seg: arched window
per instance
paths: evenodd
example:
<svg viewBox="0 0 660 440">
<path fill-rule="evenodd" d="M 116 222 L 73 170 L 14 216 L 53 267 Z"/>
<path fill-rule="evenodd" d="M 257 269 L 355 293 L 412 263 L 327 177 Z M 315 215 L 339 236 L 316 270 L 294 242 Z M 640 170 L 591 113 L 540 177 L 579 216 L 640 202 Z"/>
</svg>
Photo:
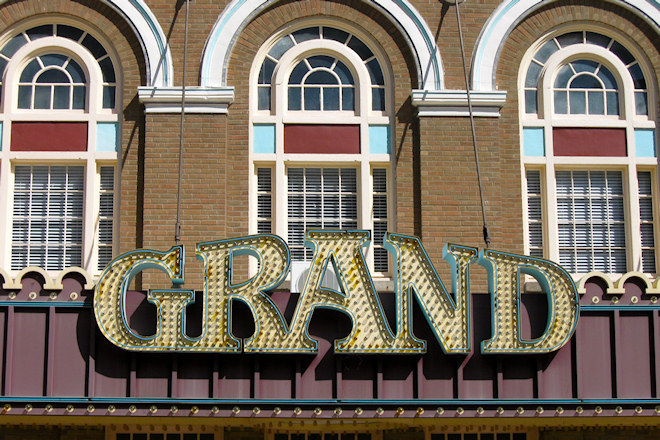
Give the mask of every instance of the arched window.
<svg viewBox="0 0 660 440">
<path fill-rule="evenodd" d="M 115 167 L 117 156 L 119 110 L 116 105 L 117 85 L 116 63 L 104 43 L 96 36 L 74 23 L 58 23 L 24 27 L 0 38 L 0 70 L 2 74 L 2 149 L 0 153 L 0 198 L 8 208 L 0 217 L 1 230 L 10 231 L 0 256 L 1 265 L 16 271 L 28 266 L 37 266 L 54 272 L 72 266 L 82 267 L 92 274 L 100 271 L 113 256 L 115 184 Z"/>
<path fill-rule="evenodd" d="M 582 274 L 597 270 L 607 273 L 623 273 L 634 270 L 652 274 L 656 273 L 656 228 L 653 201 L 657 193 L 657 163 L 654 108 L 648 102 L 655 102 L 655 91 L 648 88 L 651 71 L 643 62 L 644 58 L 631 42 L 594 31 L 558 31 L 538 42 L 528 53 L 520 73 L 522 140 L 522 154 L 525 171 L 527 215 L 526 230 L 528 251 L 532 255 L 559 261 L 571 273 Z"/>
<path fill-rule="evenodd" d="M 393 218 L 391 140 L 391 78 L 384 53 L 369 36 L 338 22 L 327 21 L 320 25 L 301 23 L 279 33 L 264 45 L 255 59 L 251 83 L 251 157 L 254 172 L 251 184 L 251 230 L 255 233 L 274 233 L 287 239 L 294 262 L 311 259 L 311 250 L 304 246 L 305 231 L 312 229 L 367 229 L 372 231 L 372 245 L 366 252 L 368 262 L 375 273 L 386 274 L 389 270 L 388 253 L 382 246 L 384 233 L 391 228 Z"/>
</svg>

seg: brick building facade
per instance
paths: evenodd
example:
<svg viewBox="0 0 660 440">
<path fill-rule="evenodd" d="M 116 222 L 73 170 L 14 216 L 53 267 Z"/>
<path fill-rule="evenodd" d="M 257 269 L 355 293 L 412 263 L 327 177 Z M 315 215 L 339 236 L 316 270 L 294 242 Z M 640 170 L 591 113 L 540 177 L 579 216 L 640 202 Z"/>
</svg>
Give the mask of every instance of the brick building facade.
<svg viewBox="0 0 660 440">
<path fill-rule="evenodd" d="M 407 438 L 434 440 L 656 438 L 660 433 L 660 283 L 658 279 L 660 221 L 657 130 L 660 77 L 660 10 L 655 0 L 551 0 L 465 1 L 459 5 L 470 87 L 466 90 L 455 2 L 408 0 L 234 0 L 230 2 L 203 0 L 1 0 L 0 5 L 1 132 L 0 169 L 0 276 L 1 401 L 0 438 L 158 439 L 381 440 Z M 139 248 L 165 251 L 178 244 L 185 249 L 185 286 L 201 301 L 206 263 L 194 256 L 197 243 L 258 234 L 276 234 L 287 242 L 292 262 L 288 277 L 270 296 L 290 322 L 312 254 L 304 244 L 307 229 L 371 230 L 363 255 L 390 324 L 394 327 L 393 258 L 382 242 L 385 231 L 419 237 L 442 280 L 453 275 L 442 254 L 447 242 L 482 249 L 484 220 L 488 223 L 489 248 L 554 261 L 570 272 L 579 293 L 580 319 L 571 341 L 551 354 L 486 355 L 478 347 L 492 335 L 487 270 L 475 263 L 470 270 L 473 351 L 468 355 L 445 354 L 417 305 L 411 313 L 417 336 L 428 341 L 426 354 L 345 355 L 333 353 L 332 342 L 351 331 L 351 319 L 337 311 L 317 310 L 308 328 L 320 348 L 316 354 L 134 353 L 113 346 L 98 329 L 92 300 L 98 279 L 113 258 Z M 146 270 L 135 277 L 124 307 L 127 325 L 145 337 L 159 327 L 147 290 L 171 287 L 163 273 Z M 530 339 L 544 333 L 548 305 L 538 282 L 525 277 L 521 331 Z M 247 341 L 257 327 L 248 305 L 234 300 L 232 335 Z M 258 271 L 257 261 L 236 255 L 232 281 L 239 284 Z M 201 310 L 199 301 L 189 307 L 189 332 L 199 335 Z M 180 205 L 180 240 L 175 239 L 178 201 Z"/>
</svg>

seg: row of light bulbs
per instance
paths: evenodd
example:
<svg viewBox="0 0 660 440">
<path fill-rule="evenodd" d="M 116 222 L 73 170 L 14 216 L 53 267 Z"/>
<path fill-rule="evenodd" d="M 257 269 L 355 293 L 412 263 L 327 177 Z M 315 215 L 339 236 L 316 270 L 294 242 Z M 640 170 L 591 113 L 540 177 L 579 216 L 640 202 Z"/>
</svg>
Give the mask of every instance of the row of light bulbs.
<svg viewBox="0 0 660 440">
<path fill-rule="evenodd" d="M 190 409 L 190 415 L 196 415 L 199 411 L 199 406 L 192 406 Z M 341 407 L 337 407 L 332 412 L 337 416 L 342 415 L 344 411 Z M 86 409 L 89 414 L 94 413 L 96 409 L 95 405 L 89 404 Z M 293 414 L 297 416 L 302 414 L 303 409 L 296 406 L 293 410 Z M 213 406 L 210 410 L 211 415 L 217 415 L 220 411 L 219 407 Z M 354 409 L 355 415 L 360 416 L 365 412 L 360 406 Z M 633 411 L 637 414 L 642 414 L 645 409 L 641 406 L 636 406 Z M 154 414 L 158 412 L 158 407 L 152 404 L 149 408 L 149 413 Z M 239 415 L 242 411 L 240 407 L 234 406 L 231 411 L 235 415 Z M 280 415 L 283 410 L 279 407 L 274 407 L 272 411 L 273 415 Z M 2 413 L 5 414 L 11 411 L 12 407 L 10 404 L 5 404 Z M 133 414 L 138 411 L 136 405 L 130 405 L 128 408 L 129 413 Z M 169 408 L 170 414 L 175 414 L 179 412 L 179 408 L 174 405 Z M 555 407 L 555 413 L 560 415 L 564 413 L 565 409 L 561 406 Z M 443 415 L 447 411 L 442 407 L 438 407 L 435 411 L 437 415 Z M 420 416 L 425 413 L 424 407 L 418 407 L 414 413 Z M 461 415 L 465 413 L 464 407 L 458 407 L 454 410 L 457 415 Z M 73 412 L 75 408 L 71 403 L 65 407 L 65 411 L 69 413 Z M 536 414 L 543 414 L 546 410 L 541 406 L 537 406 L 535 410 Z M 524 414 L 526 410 L 521 406 L 516 407 L 516 413 L 520 415 Z M 594 413 L 601 414 L 603 411 L 603 406 L 594 406 Z M 405 409 L 399 406 L 396 410 L 396 415 L 400 416 L 405 413 Z M 260 408 L 256 406 L 252 408 L 252 414 L 258 415 L 262 412 Z M 617 414 L 621 414 L 624 410 L 622 406 L 616 406 L 613 411 Z M 320 407 L 316 407 L 313 411 L 316 416 L 322 415 L 323 411 Z M 115 405 L 109 405 L 107 409 L 108 413 L 114 413 L 117 409 Z M 495 410 L 498 415 L 504 414 L 505 409 L 499 405 Z M 383 415 L 385 411 L 382 407 L 377 407 L 375 413 L 379 416 Z M 485 413 L 485 409 L 480 406 L 476 408 L 476 412 L 479 416 Z M 46 404 L 44 410 L 49 413 L 54 409 L 52 404 Z M 575 409 L 575 413 L 580 414 L 584 413 L 584 408 L 578 405 Z M 34 405 L 27 403 L 24 408 L 26 412 L 31 412 Z M 655 415 L 660 415 L 660 404 L 654 408 Z"/>
</svg>

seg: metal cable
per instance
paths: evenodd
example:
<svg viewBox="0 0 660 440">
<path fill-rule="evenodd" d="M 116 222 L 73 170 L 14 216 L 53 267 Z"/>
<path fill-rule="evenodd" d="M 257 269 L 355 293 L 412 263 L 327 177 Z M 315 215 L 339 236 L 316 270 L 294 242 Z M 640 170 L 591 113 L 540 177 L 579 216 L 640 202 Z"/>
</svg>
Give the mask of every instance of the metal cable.
<svg viewBox="0 0 660 440">
<path fill-rule="evenodd" d="M 185 12 L 184 50 L 183 59 L 182 90 L 181 107 L 180 130 L 179 160 L 178 167 L 177 203 L 177 208 L 175 230 L 175 240 L 177 244 L 181 242 L 181 201 L 182 179 L 183 152 L 184 140 L 184 126 L 185 114 L 186 92 L 186 72 L 187 60 L 188 38 L 189 8 L 189 0 L 185 0 L 186 7 Z"/>
<path fill-rule="evenodd" d="M 462 0 L 456 0 L 455 4 L 460 44 L 463 66 L 465 85 L 467 97 L 468 107 L 475 159 L 478 183 L 481 205 L 483 225 L 483 237 L 487 248 L 490 244 L 490 238 L 485 209 L 485 201 L 482 183 L 475 127 L 473 111 L 470 92 L 465 53 L 459 8 L 459 4 Z"/>
</svg>

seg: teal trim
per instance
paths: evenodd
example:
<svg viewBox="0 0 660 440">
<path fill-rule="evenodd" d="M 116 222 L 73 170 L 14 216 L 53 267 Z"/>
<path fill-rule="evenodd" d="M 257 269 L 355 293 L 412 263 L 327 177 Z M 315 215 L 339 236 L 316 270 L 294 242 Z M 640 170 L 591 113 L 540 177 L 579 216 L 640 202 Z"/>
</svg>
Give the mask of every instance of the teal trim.
<svg viewBox="0 0 660 440">
<path fill-rule="evenodd" d="M 118 152 L 118 123 L 112 122 L 97 122 L 96 147 L 96 152 Z"/>
<path fill-rule="evenodd" d="M 390 145 L 391 141 L 390 130 L 390 125 L 369 125 L 369 153 L 374 154 L 390 154 Z"/>
<path fill-rule="evenodd" d="M 545 152 L 544 127 L 527 127 L 523 129 L 523 153 L 525 156 L 538 157 L 545 157 Z"/>
<path fill-rule="evenodd" d="M 435 75 L 435 83 L 434 85 L 436 90 L 441 90 L 440 75 L 440 69 L 436 55 L 437 49 L 435 42 L 425 31 L 424 27 L 410 8 L 401 0 L 393 0 L 406 14 L 415 24 L 423 37 L 428 48 L 431 57 L 430 61 Z M 424 74 L 427 70 L 426 66 L 420 66 L 422 77 L 422 85 L 425 81 Z"/>
<path fill-rule="evenodd" d="M 489 40 L 494 29 L 496 28 L 499 21 L 502 17 L 504 15 L 517 4 L 519 0 L 513 0 L 507 5 L 503 8 L 490 24 L 487 24 L 488 28 L 487 32 L 479 39 L 479 53 L 476 55 L 474 64 L 475 72 L 473 78 L 481 78 L 480 69 L 482 64 L 483 52 L 484 45 L 480 44 L 480 42 Z"/>
<path fill-rule="evenodd" d="M 161 40 L 159 30 L 160 26 L 153 22 L 146 9 L 142 6 L 138 0 L 130 0 L 130 4 L 138 10 L 147 23 L 153 34 L 157 43 L 161 57 L 158 64 L 162 68 L 163 74 L 163 83 L 168 85 L 170 72 L 168 70 L 167 62 L 163 62 L 162 60 L 166 59 L 167 49 L 166 44 Z M 156 72 L 151 72 L 152 78 L 155 76 Z"/>
<path fill-rule="evenodd" d="M 655 129 L 634 129 L 635 145 L 636 157 L 657 157 L 657 154 L 655 146 L 656 145 L 655 134 Z"/>
<path fill-rule="evenodd" d="M 275 153 L 275 124 L 254 124 L 253 129 L 253 153 Z"/>
<path fill-rule="evenodd" d="M 440 405 L 461 406 L 473 405 L 477 406 L 492 405 L 540 405 L 612 405 L 616 404 L 627 405 L 656 405 L 660 403 L 660 399 L 544 399 L 522 400 L 492 399 L 470 400 L 459 399 L 443 400 L 428 400 L 418 399 L 392 400 L 374 399 L 370 400 L 336 399 L 317 400 L 309 399 L 223 399 L 211 398 L 197 399 L 175 398 L 91 398 L 69 397 L 44 397 L 40 396 L 28 397 L 20 397 L 4 396 L 0 402 L 18 402 L 33 403 L 37 402 L 54 403 L 149 403 L 155 404 L 160 403 L 170 405 L 174 403 L 187 404 L 246 404 L 251 408 L 257 404 L 308 405 L 335 405 L 339 404 L 348 405 L 391 406 L 398 405 L 414 407 L 429 405 L 436 406 Z"/>
<path fill-rule="evenodd" d="M 43 301 L 18 301 L 4 300 L 0 302 L 0 307 L 12 306 L 19 307 L 55 307 L 78 308 L 91 308 L 93 303 L 89 302 L 73 302 L 51 301 L 47 302 Z"/>
</svg>

